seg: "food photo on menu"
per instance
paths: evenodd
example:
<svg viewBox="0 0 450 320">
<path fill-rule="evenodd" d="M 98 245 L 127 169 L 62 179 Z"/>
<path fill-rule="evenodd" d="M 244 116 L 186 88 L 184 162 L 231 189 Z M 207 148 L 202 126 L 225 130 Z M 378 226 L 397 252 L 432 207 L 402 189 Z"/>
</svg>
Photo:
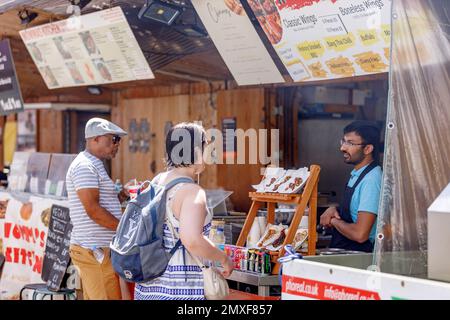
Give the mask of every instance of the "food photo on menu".
<svg viewBox="0 0 450 320">
<path fill-rule="evenodd" d="M 35 60 L 39 63 L 44 63 L 46 62 L 40 50 L 37 46 L 37 43 L 30 43 L 28 46 Z"/>
<path fill-rule="evenodd" d="M 88 63 L 84 63 L 84 69 L 85 73 L 89 78 L 92 82 L 93 80 L 94 82 L 95 78 L 94 74 L 89 64 Z"/>
<path fill-rule="evenodd" d="M 84 32 L 80 32 L 79 34 L 86 49 L 89 55 L 96 55 L 100 54 L 100 52 L 95 43 L 90 31 L 86 31 Z"/>
<path fill-rule="evenodd" d="M 245 12 L 240 0 L 223 0 L 226 6 L 233 12 L 238 15 L 245 15 Z"/>
<path fill-rule="evenodd" d="M 69 71 L 72 78 L 76 84 L 81 84 L 85 83 L 83 78 L 79 71 L 75 62 L 67 62 L 66 65 Z"/>
<path fill-rule="evenodd" d="M 283 29 L 281 23 L 281 18 L 277 8 L 274 0 L 249 0 L 248 2 L 260 24 L 272 44 L 274 45 L 278 44 L 281 40 L 283 35 Z"/>
<path fill-rule="evenodd" d="M 55 37 L 57 38 L 53 38 L 53 40 L 58 50 L 64 59 L 71 59 L 72 57 L 71 53 L 68 51 L 67 50 L 63 42 L 64 42 L 63 37 Z"/>
<path fill-rule="evenodd" d="M 59 85 L 51 70 L 47 65 L 46 67 L 44 67 L 40 68 L 41 73 L 46 82 L 49 87 L 54 87 Z"/>
<path fill-rule="evenodd" d="M 112 77 L 107 67 L 103 58 L 98 58 L 100 59 L 93 59 L 92 61 L 95 66 L 100 74 L 104 80 L 111 81 L 112 81 Z"/>
</svg>

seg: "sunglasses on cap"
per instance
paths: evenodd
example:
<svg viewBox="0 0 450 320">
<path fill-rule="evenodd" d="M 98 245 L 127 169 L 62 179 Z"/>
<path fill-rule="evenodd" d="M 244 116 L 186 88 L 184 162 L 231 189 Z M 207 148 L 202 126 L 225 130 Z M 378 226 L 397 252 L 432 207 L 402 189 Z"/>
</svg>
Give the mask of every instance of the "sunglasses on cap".
<svg viewBox="0 0 450 320">
<path fill-rule="evenodd" d="M 121 137 L 117 135 L 114 135 L 112 138 L 112 140 L 113 144 L 117 144 L 121 141 Z"/>
</svg>

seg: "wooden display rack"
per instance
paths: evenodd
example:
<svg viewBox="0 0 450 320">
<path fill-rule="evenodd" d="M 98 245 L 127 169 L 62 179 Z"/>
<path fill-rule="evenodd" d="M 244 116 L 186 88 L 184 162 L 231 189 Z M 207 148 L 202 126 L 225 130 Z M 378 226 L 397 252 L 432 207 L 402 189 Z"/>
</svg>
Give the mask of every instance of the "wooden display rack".
<svg viewBox="0 0 450 320">
<path fill-rule="evenodd" d="M 316 247 L 317 233 L 316 229 L 318 190 L 319 175 L 321 168 L 317 165 L 310 166 L 310 175 L 304 187 L 302 194 L 259 193 L 250 191 L 249 196 L 252 200 L 252 204 L 241 232 L 236 245 L 243 247 L 245 243 L 258 211 L 261 207 L 267 203 L 267 223 L 274 224 L 275 220 L 275 207 L 277 203 L 294 204 L 297 206 L 291 222 L 290 227 L 280 251 L 274 251 L 270 252 L 272 261 L 276 266 L 272 269 L 272 274 L 278 274 L 280 265 L 276 259 L 283 256 L 285 252 L 284 248 L 286 244 L 291 244 L 293 241 L 307 205 L 309 204 L 308 231 L 308 251 L 307 255 L 315 255 L 316 251 Z"/>
</svg>

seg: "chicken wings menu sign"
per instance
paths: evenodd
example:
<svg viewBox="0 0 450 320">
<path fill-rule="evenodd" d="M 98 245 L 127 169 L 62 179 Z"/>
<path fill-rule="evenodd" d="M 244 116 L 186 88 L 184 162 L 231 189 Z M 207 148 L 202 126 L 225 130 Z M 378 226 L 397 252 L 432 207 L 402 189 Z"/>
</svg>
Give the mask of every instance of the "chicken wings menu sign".
<svg viewBox="0 0 450 320">
<path fill-rule="evenodd" d="M 240 0 L 192 0 L 192 4 L 200 17 L 215 45 L 234 78 L 239 85 L 246 85 L 284 82 L 284 79 L 273 61 L 253 26 L 250 19 L 244 10 Z"/>
<path fill-rule="evenodd" d="M 249 4 L 265 33 L 281 59 L 294 81 L 313 81 L 387 72 L 389 68 L 390 54 L 390 38 L 391 0 L 248 0 Z"/>
<path fill-rule="evenodd" d="M 5 115 L 19 111 L 23 111 L 24 107 L 19 85 L 16 74 L 13 60 L 10 47 L 8 40 L 2 40 L 0 43 L 0 115 Z"/>
<path fill-rule="evenodd" d="M 20 31 L 21 36 L 25 44 L 49 89 L 57 88 L 119 82 L 155 78 L 120 7 L 114 8 L 76 17 Z"/>
</svg>

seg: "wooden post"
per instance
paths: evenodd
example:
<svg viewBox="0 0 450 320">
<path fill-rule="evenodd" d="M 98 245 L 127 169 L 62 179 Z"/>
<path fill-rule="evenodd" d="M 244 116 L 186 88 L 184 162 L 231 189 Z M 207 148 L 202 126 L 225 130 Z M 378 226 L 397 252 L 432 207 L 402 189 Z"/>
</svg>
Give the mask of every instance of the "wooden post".
<svg viewBox="0 0 450 320">
<path fill-rule="evenodd" d="M 269 202 L 267 206 L 267 223 L 274 224 L 275 220 L 275 203 L 271 202 Z"/>
<path fill-rule="evenodd" d="M 275 264 L 271 274 L 277 274 L 281 265 L 277 262 L 277 258 L 283 256 L 285 252 L 284 247 L 288 244 L 292 244 L 307 205 L 309 202 L 308 235 L 308 255 L 315 255 L 317 234 L 316 227 L 317 214 L 318 186 L 319 176 L 321 167 L 313 164 L 310 168 L 310 175 L 307 181 L 302 194 L 259 193 L 250 191 L 249 196 L 252 201 L 252 205 L 236 245 L 242 247 L 245 245 L 246 239 L 251 228 L 259 208 L 265 203 L 267 203 L 268 213 L 267 223 L 274 223 L 275 217 L 275 203 L 296 204 L 296 209 L 294 215 L 290 224 L 289 229 L 283 244 L 279 252 L 271 252 L 272 260 Z"/>
<path fill-rule="evenodd" d="M 315 184 L 314 188 L 309 204 L 308 228 L 308 230 L 312 230 L 312 229 L 316 230 L 317 215 L 318 187 L 318 178 Z M 315 255 L 316 250 L 317 236 L 317 232 L 315 232 L 311 234 L 308 234 L 308 255 Z"/>
</svg>

